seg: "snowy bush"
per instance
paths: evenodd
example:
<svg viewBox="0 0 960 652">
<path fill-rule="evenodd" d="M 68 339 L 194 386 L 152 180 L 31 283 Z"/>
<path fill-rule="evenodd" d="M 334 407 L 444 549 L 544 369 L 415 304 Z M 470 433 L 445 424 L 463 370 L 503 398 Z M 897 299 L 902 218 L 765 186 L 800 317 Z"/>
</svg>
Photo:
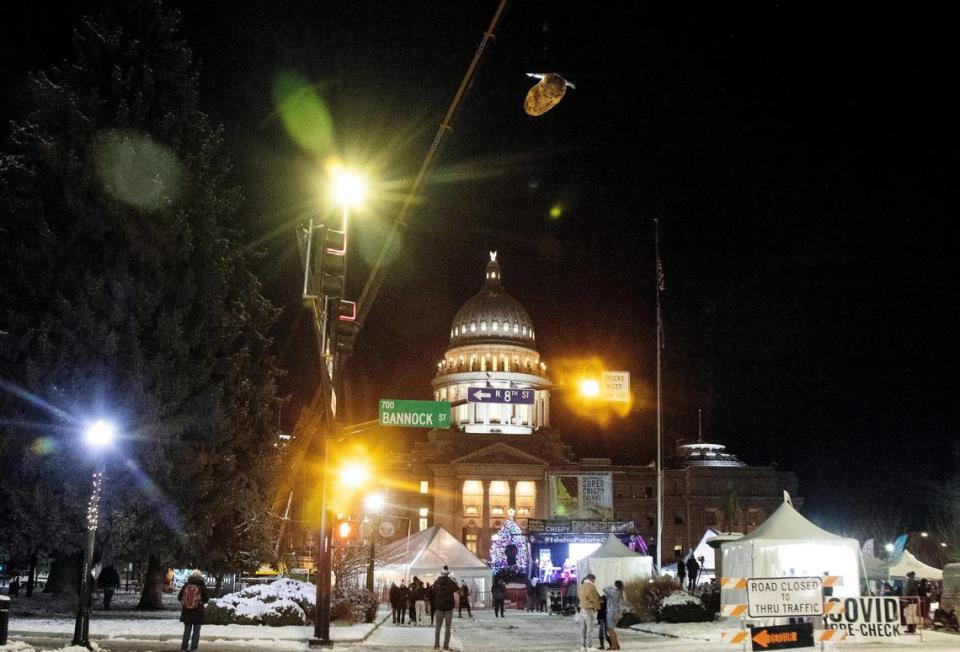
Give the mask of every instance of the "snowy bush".
<svg viewBox="0 0 960 652">
<path fill-rule="evenodd" d="M 357 586 L 336 586 L 331 601 L 331 620 L 344 621 L 351 623 L 364 622 L 370 622 L 370 615 L 375 615 L 378 604 L 375 594 Z"/>
<path fill-rule="evenodd" d="M 713 615 L 708 612 L 699 598 L 683 591 L 675 591 L 661 599 L 658 621 L 671 623 L 702 622 L 713 620 Z"/>
<path fill-rule="evenodd" d="M 674 579 L 665 576 L 654 580 L 636 580 L 625 583 L 624 590 L 624 595 L 632 613 L 642 622 L 652 622 L 659 619 L 662 600 L 680 589 L 679 585 Z"/>
<path fill-rule="evenodd" d="M 314 584 L 283 578 L 268 584 L 256 585 L 211 601 L 206 609 L 206 622 L 210 624 L 236 624 L 278 626 L 311 624 L 314 611 L 316 589 Z"/>
</svg>

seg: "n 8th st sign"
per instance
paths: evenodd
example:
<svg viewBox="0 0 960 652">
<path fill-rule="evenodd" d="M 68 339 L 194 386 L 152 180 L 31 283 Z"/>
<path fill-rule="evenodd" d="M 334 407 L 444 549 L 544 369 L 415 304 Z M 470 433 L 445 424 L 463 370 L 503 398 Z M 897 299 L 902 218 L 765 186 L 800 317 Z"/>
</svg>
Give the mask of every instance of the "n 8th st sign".
<svg viewBox="0 0 960 652">
<path fill-rule="evenodd" d="M 380 399 L 379 404 L 379 422 L 381 426 L 448 429 L 450 425 L 451 403 L 444 401 L 424 401 L 414 400 Z"/>
</svg>

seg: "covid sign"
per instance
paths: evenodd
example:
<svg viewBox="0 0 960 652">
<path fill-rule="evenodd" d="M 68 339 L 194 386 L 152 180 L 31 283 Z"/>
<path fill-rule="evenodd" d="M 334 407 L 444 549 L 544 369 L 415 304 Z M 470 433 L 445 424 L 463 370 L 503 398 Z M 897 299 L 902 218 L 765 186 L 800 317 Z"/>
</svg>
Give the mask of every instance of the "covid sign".
<svg viewBox="0 0 960 652">
<path fill-rule="evenodd" d="M 826 617 L 826 628 L 840 630 L 852 637 L 871 638 L 895 638 L 901 636 L 900 605 L 899 599 L 895 597 L 860 597 L 840 598 L 832 597 L 827 599 L 828 603 L 842 603 L 842 611 L 831 610 Z"/>
</svg>

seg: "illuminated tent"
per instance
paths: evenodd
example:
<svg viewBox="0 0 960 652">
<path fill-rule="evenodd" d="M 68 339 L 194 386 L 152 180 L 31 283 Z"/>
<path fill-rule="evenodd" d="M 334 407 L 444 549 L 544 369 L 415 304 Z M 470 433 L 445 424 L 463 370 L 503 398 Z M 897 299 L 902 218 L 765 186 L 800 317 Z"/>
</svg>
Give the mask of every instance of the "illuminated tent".
<svg viewBox="0 0 960 652">
<path fill-rule="evenodd" d="M 723 572 L 726 577 L 802 577 L 821 576 L 824 572 L 842 577 L 842 585 L 834 587 L 833 595 L 843 597 L 859 596 L 860 592 L 861 564 L 859 543 L 855 539 L 842 537 L 826 531 L 812 523 L 796 511 L 785 493 L 785 501 L 771 516 L 754 531 L 739 539 L 721 544 Z M 742 601 L 746 602 L 745 592 L 737 591 Z"/>
<path fill-rule="evenodd" d="M 886 564 L 880 559 L 868 553 L 862 552 L 862 559 L 867 579 L 874 581 L 884 581 L 888 579 L 888 569 Z"/>
<path fill-rule="evenodd" d="M 399 585 L 402 580 L 408 582 L 415 576 L 430 584 L 435 581 L 444 565 L 449 567 L 452 577 L 459 582 L 466 580 L 473 594 L 479 597 L 493 586 L 491 569 L 442 526 L 436 525 L 422 531 L 390 543 L 379 556 L 382 562 L 375 567 L 375 583 L 381 586 L 389 586 L 392 581 Z"/>
<path fill-rule="evenodd" d="M 653 574 L 653 566 L 652 557 L 645 556 L 630 549 L 620 541 L 616 535 L 610 534 L 604 543 L 595 551 L 577 562 L 577 577 L 581 580 L 587 573 L 593 573 L 597 578 L 595 584 L 601 590 L 606 587 L 613 585 L 614 581 L 621 580 L 625 583 L 636 579 L 650 579 Z"/>
<path fill-rule="evenodd" d="M 894 579 L 905 580 L 907 572 L 913 571 L 916 575 L 916 579 L 943 580 L 943 571 L 934 567 L 928 565 L 920 561 L 908 551 L 905 550 L 902 554 L 899 559 L 887 566 L 887 575 L 889 579 Z"/>
</svg>

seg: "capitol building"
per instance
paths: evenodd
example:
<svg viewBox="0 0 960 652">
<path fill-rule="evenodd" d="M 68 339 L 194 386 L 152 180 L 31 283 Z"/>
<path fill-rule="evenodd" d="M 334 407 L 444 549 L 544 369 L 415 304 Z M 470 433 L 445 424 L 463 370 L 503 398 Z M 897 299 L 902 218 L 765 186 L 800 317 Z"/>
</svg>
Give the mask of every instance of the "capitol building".
<svg viewBox="0 0 960 652">
<path fill-rule="evenodd" d="M 530 542 L 532 561 L 555 566 L 589 551 L 613 532 L 635 547 L 652 548 L 656 535 L 656 472 L 653 464 L 623 465 L 603 457 L 578 457 L 550 421 L 551 391 L 548 362 L 538 350 L 536 325 L 520 302 L 505 291 L 506 280 L 495 252 L 491 252 L 479 292 L 467 300 L 453 317 L 447 346 L 430 381 L 434 400 L 451 402 L 451 428 L 429 430 L 427 439 L 385 461 L 384 482 L 391 494 L 389 501 L 398 516 L 413 519 L 413 532 L 441 524 L 480 559 L 488 559 L 492 540 L 507 518 L 514 518 Z M 796 495 L 797 479 L 793 473 L 768 466 L 749 466 L 719 445 L 699 439 L 679 446 L 664 466 L 663 563 L 674 561 L 676 552 L 697 545 L 707 528 L 749 532 L 781 504 L 784 490 Z M 467 394 L 480 391 L 483 397 L 500 396 L 500 402 L 475 402 Z"/>
</svg>

